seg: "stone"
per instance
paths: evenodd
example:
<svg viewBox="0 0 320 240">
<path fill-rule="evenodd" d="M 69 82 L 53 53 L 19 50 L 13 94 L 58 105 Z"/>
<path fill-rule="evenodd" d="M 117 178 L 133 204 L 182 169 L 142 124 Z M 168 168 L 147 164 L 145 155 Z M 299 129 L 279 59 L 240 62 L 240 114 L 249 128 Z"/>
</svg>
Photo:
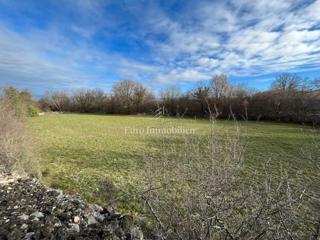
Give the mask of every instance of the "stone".
<svg viewBox="0 0 320 240">
<path fill-rule="evenodd" d="M 27 224 L 23 224 L 21 227 L 21 229 L 27 229 L 28 227 L 28 225 Z"/>
<path fill-rule="evenodd" d="M 75 216 L 74 219 L 74 223 L 79 223 L 80 221 L 80 217 L 79 216 Z"/>
<path fill-rule="evenodd" d="M 72 223 L 70 224 L 69 225 L 69 229 L 67 229 L 71 232 L 74 232 L 79 233 L 80 232 L 80 228 L 78 224 L 74 224 Z"/>
<path fill-rule="evenodd" d="M 99 221 L 99 222 L 103 222 L 105 218 L 106 217 L 98 212 L 95 212 L 97 213 L 93 213 L 95 214 L 93 215 L 95 219 Z"/>
<path fill-rule="evenodd" d="M 92 207 L 94 211 L 102 212 L 103 210 L 104 209 L 100 206 L 96 204 L 95 205 L 94 203 Z"/>
<path fill-rule="evenodd" d="M 139 228 L 134 229 L 133 221 L 128 220 L 124 225 L 124 217 L 113 209 L 110 211 L 97 205 L 93 205 L 83 200 L 77 195 L 64 195 L 61 191 L 47 188 L 36 180 L 28 178 L 10 181 L 7 186 L 0 183 L 0 240 L 9 239 L 39 240 L 42 239 L 81 239 L 85 240 L 96 239 L 131 239 L 142 240 Z M 7 192 L 7 187 L 11 187 L 11 191 Z"/>
<path fill-rule="evenodd" d="M 38 211 L 33 213 L 29 216 L 32 216 L 39 219 L 44 217 L 44 214 L 41 212 Z"/>
<path fill-rule="evenodd" d="M 18 218 L 24 221 L 25 221 L 29 219 L 29 216 L 25 214 L 21 214 L 23 215 L 18 216 Z"/>
<path fill-rule="evenodd" d="M 144 238 L 144 236 L 140 228 L 136 227 L 132 227 L 130 232 L 131 238 L 133 240 L 143 240 Z"/>
<path fill-rule="evenodd" d="M 33 232 L 29 232 L 25 235 L 24 240 L 32 240 L 35 233 Z"/>
<path fill-rule="evenodd" d="M 94 216 L 90 215 L 88 217 L 88 225 L 94 225 L 98 223 L 98 222 L 95 218 Z"/>
<path fill-rule="evenodd" d="M 54 227 L 58 228 L 63 226 L 62 225 L 59 221 L 58 223 L 56 223 L 55 222 Z"/>
</svg>

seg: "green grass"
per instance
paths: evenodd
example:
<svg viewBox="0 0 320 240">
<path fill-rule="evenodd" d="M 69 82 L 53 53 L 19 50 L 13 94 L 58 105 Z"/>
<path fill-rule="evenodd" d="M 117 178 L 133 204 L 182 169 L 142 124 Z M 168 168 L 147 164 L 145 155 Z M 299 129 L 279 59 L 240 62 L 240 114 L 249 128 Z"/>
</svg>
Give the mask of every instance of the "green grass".
<svg viewBox="0 0 320 240">
<path fill-rule="evenodd" d="M 149 126 L 154 128 L 178 126 L 195 129 L 197 136 L 205 136 L 209 128 L 209 122 L 205 120 L 179 119 L 156 119 L 152 117 L 78 114 L 60 114 L 56 115 L 48 115 L 30 119 L 31 129 L 35 131 L 40 143 L 41 163 L 45 183 L 53 187 L 60 188 L 68 192 L 78 192 L 90 201 L 96 201 L 103 203 L 105 199 L 99 190 L 101 186 L 100 182 L 107 179 L 114 183 L 116 189 L 107 194 L 116 196 L 122 192 L 132 192 L 140 182 L 140 174 L 145 162 L 150 158 L 157 159 L 161 153 L 161 143 L 165 138 L 165 144 L 172 144 L 178 148 L 185 136 L 180 134 L 166 136 L 150 134 L 125 134 L 125 128 L 132 128 L 145 129 Z M 262 171 L 264 165 L 269 161 L 271 170 L 276 174 L 280 168 L 287 170 L 290 174 L 315 190 L 319 191 L 319 174 L 313 162 L 307 161 L 301 152 L 302 148 L 311 148 L 314 135 L 316 140 L 320 140 L 319 135 L 313 134 L 310 128 L 292 124 L 253 122 L 240 122 L 242 131 L 247 137 L 246 165 L 249 171 Z M 230 121 L 217 121 L 217 127 L 223 134 L 234 131 L 234 123 Z M 123 201 L 119 206 L 128 211 L 136 209 L 134 201 Z M 107 199 L 113 198 L 108 195 Z"/>
</svg>

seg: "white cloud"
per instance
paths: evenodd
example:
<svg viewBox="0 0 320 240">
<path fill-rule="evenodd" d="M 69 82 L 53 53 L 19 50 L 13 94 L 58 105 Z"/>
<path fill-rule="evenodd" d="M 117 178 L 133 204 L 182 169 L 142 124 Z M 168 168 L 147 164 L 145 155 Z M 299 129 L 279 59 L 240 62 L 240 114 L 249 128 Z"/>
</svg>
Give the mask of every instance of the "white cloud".
<svg viewBox="0 0 320 240">
<path fill-rule="evenodd" d="M 157 82 L 162 83 L 177 83 L 190 82 L 194 82 L 198 81 L 207 80 L 211 76 L 204 73 L 197 71 L 193 69 L 174 69 L 167 73 L 161 73 L 156 79 Z"/>
<path fill-rule="evenodd" d="M 302 67 L 320 65 L 320 41 L 319 30 L 309 29 L 320 24 L 319 10 L 320 0 L 315 1 L 308 5 L 301 0 L 278 1 L 274 0 L 264 0 L 253 2 L 249 0 L 235 0 L 228 2 L 215 2 L 205 1 L 197 2 L 188 9 L 187 17 L 196 20 L 194 24 L 186 24 L 182 21 L 176 21 L 164 14 L 159 16 L 167 26 L 174 26 L 159 30 L 168 35 L 168 40 L 163 43 L 154 42 L 152 46 L 160 46 L 155 52 L 162 63 L 168 66 L 179 65 L 180 60 L 184 62 L 188 59 L 188 64 L 184 67 L 188 69 L 192 68 L 199 70 L 205 75 L 217 71 L 237 76 L 256 74 L 266 74 L 278 71 L 288 71 Z M 187 14 L 184 12 L 179 15 Z"/>
<path fill-rule="evenodd" d="M 198 59 L 198 64 L 204 67 L 209 68 L 211 69 L 219 66 L 219 60 L 211 58 L 205 57 L 201 57 L 203 58 Z"/>
<path fill-rule="evenodd" d="M 49 31 L 43 32 L 39 32 L 33 31 L 32 34 L 21 34 L 0 25 L 0 87 L 12 83 L 24 86 L 30 86 L 39 88 L 41 92 L 54 88 L 63 88 L 70 89 L 95 86 L 97 82 L 101 82 L 100 86 L 109 86 L 112 80 L 110 76 L 116 74 L 120 77 L 125 78 L 141 79 L 149 75 L 155 71 L 153 67 L 136 61 L 130 60 L 119 55 L 105 53 L 100 51 L 94 47 L 75 43 L 61 36 L 60 32 L 53 32 Z M 43 40 L 44 36 L 52 41 Z"/>
</svg>

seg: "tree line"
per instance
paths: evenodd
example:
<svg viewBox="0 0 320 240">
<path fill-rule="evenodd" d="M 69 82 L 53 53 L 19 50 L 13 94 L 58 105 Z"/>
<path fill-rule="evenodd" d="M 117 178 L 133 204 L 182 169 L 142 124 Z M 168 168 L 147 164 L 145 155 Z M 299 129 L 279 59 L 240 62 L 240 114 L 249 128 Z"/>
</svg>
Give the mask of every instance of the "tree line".
<svg viewBox="0 0 320 240">
<path fill-rule="evenodd" d="M 121 114 L 154 114 L 159 113 L 170 116 L 201 117 L 207 117 L 214 113 L 217 118 L 231 119 L 266 120 L 320 124 L 320 79 L 310 80 L 306 81 L 296 74 L 288 73 L 283 73 L 276 78 L 269 89 L 265 91 L 254 91 L 237 85 L 231 84 L 227 76 L 223 74 L 213 76 L 211 80 L 207 82 L 202 82 L 192 89 L 183 93 L 178 88 L 170 87 L 162 91 L 157 95 L 151 90 L 140 83 L 132 80 L 123 80 L 119 81 L 114 84 L 110 93 L 106 93 L 100 89 L 80 89 L 72 93 L 61 91 L 54 91 L 46 93 L 44 97 L 39 100 L 39 105 L 43 111 L 56 111 L 90 113 Z"/>
</svg>

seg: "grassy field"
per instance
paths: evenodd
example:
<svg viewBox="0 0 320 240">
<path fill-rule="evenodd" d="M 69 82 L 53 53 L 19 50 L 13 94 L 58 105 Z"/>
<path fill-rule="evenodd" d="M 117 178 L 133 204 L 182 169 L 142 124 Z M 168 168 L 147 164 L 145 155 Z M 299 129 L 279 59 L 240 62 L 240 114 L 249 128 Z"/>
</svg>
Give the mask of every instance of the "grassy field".
<svg viewBox="0 0 320 240">
<path fill-rule="evenodd" d="M 94 200 L 102 203 L 119 194 L 132 191 L 140 184 L 140 174 L 146 161 L 150 159 L 157 159 L 164 149 L 160 147 L 164 140 L 167 146 L 174 145 L 178 150 L 187 134 L 153 134 L 147 133 L 148 127 L 159 128 L 183 127 L 185 129 L 192 129 L 198 137 L 206 136 L 210 125 L 208 120 L 176 119 L 157 119 L 152 117 L 134 116 L 115 116 L 80 114 L 58 114 L 56 115 L 48 115 L 30 119 L 30 126 L 40 141 L 41 163 L 44 180 L 50 186 L 63 189 L 68 192 L 78 192 L 90 201 Z M 269 161 L 271 170 L 277 173 L 279 169 L 285 169 L 299 181 L 304 181 L 307 186 L 319 192 L 319 172 L 312 161 L 308 161 L 302 153 L 302 149 L 310 150 L 314 141 L 320 140 L 319 135 L 312 134 L 312 129 L 293 124 L 254 122 L 239 122 L 242 134 L 246 136 L 246 159 L 245 163 L 248 171 L 262 171 L 264 165 Z M 222 135 L 234 131 L 234 123 L 230 121 L 218 121 L 216 125 Z M 129 211 L 135 209 L 135 203 L 123 201 L 119 207 Z M 105 198 L 101 192 L 101 182 L 105 182 L 108 194 Z M 137 128 L 141 133 L 134 132 Z M 109 187 L 114 184 L 114 188 Z"/>
</svg>

